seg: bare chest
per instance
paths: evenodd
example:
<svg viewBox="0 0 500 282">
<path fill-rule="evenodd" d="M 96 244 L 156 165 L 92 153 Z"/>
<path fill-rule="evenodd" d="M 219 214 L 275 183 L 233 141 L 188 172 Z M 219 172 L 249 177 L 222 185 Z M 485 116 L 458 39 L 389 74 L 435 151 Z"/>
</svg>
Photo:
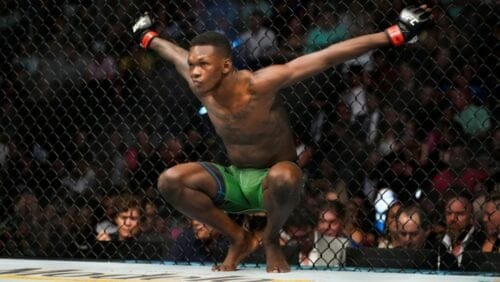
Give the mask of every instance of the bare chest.
<svg viewBox="0 0 500 282">
<path fill-rule="evenodd" d="M 219 136 L 223 139 L 226 144 L 251 145 L 261 142 L 270 137 L 277 126 L 280 120 L 276 117 L 276 113 L 268 107 L 257 102 L 253 101 L 240 108 L 229 110 L 216 107 L 209 111 L 209 116 Z"/>
</svg>

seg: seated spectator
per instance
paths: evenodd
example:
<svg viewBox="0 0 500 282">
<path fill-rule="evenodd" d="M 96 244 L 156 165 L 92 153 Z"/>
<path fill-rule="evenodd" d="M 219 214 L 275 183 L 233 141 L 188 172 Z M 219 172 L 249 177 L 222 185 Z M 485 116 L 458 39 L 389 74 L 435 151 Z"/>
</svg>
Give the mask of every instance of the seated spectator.
<svg viewBox="0 0 500 282">
<path fill-rule="evenodd" d="M 0 232 L 1 236 L 0 241 L 1 244 L 0 255 L 10 257 L 17 257 L 22 256 L 33 257 L 37 255 L 38 248 L 37 239 L 41 231 L 41 227 L 39 223 L 41 210 L 38 199 L 30 190 L 24 190 L 16 199 L 13 208 L 5 220 L 0 223 Z"/>
<path fill-rule="evenodd" d="M 348 234 L 345 228 L 346 216 L 346 206 L 339 201 L 331 201 L 324 205 L 321 210 L 317 227 L 318 237 L 315 241 L 315 248 L 319 254 L 319 258 L 315 265 L 318 266 L 337 266 L 345 264 L 346 252 L 346 248 L 349 247 L 358 245 L 362 243 L 362 236 L 358 236 L 354 233 Z"/>
<path fill-rule="evenodd" d="M 96 239 L 101 243 L 95 245 L 91 254 L 96 255 L 101 259 L 165 259 L 167 255 L 167 243 L 158 244 L 157 240 L 141 232 L 142 219 L 143 213 L 140 201 L 133 195 L 129 194 L 125 194 L 114 197 L 112 203 L 112 207 L 113 211 L 111 215 L 112 220 L 108 222 L 105 221 L 97 225 L 96 230 L 97 234 Z"/>
<path fill-rule="evenodd" d="M 439 248 L 441 259 L 441 269 L 459 270 L 468 268 L 469 264 L 474 262 L 463 261 L 463 255 L 464 251 L 480 251 L 482 245 L 479 241 L 481 236 L 473 219 L 472 197 L 467 190 L 459 190 L 461 187 L 453 187 L 445 198 L 445 208 L 444 213 L 446 228 L 445 233 L 441 240 Z"/>
<path fill-rule="evenodd" d="M 403 207 L 399 209 L 396 220 L 399 245 L 400 248 L 421 249 L 432 249 L 434 246 L 433 242 L 427 240 L 432 230 L 430 223 L 423 209 L 415 205 L 410 205 L 412 206 Z"/>
<path fill-rule="evenodd" d="M 254 10 L 248 19 L 248 29 L 240 35 L 241 47 L 240 55 L 244 65 L 247 65 L 251 69 L 256 69 L 268 63 L 267 61 L 268 57 L 276 52 L 277 48 L 277 40 L 274 31 L 264 25 L 265 14 L 258 10 Z"/>
<path fill-rule="evenodd" d="M 399 247 L 399 240 L 397 227 L 396 216 L 399 211 L 402 207 L 402 205 L 399 201 L 395 201 L 390 203 L 385 217 L 384 224 L 384 233 L 380 238 L 379 236 L 378 248 L 392 248 Z"/>
<path fill-rule="evenodd" d="M 229 241 L 220 232 L 213 228 L 196 220 L 191 220 L 190 225 L 179 236 L 175 242 L 170 252 L 172 260 L 176 262 L 185 262 L 214 263 L 222 261 L 229 246 Z"/>
<path fill-rule="evenodd" d="M 304 266 L 339 266 L 345 263 L 346 254 L 345 252 L 346 248 L 360 243 L 353 240 L 354 235 L 348 234 L 345 227 L 346 217 L 346 210 L 345 205 L 338 201 L 325 201 L 319 211 L 319 213 L 306 207 L 297 209 L 289 218 L 284 228 L 286 234 L 285 243 L 290 246 L 297 245 L 299 252 L 299 265 Z"/>
<path fill-rule="evenodd" d="M 437 171 L 437 173 L 433 176 L 432 181 L 433 186 L 436 191 L 442 194 L 444 193 L 453 186 L 460 186 L 466 188 L 470 193 L 476 194 L 478 185 L 484 183 L 489 176 L 486 170 L 482 167 L 478 165 L 474 158 L 472 158 L 472 154 L 470 150 L 466 145 L 459 141 L 456 141 L 445 153 L 446 155 L 442 158 L 446 164 L 445 167 Z"/>
<path fill-rule="evenodd" d="M 123 195 L 115 198 L 113 202 L 114 210 L 112 217 L 113 221 L 113 225 L 98 225 L 96 229 L 97 233 L 96 237 L 98 241 L 123 241 L 137 238 L 140 233 L 140 226 L 142 211 L 140 203 L 138 199 L 131 195 Z"/>
<path fill-rule="evenodd" d="M 457 112 L 454 116 L 453 119 L 461 125 L 465 133 L 472 137 L 476 137 L 483 138 L 492 127 L 491 120 L 491 116 L 487 108 L 482 105 L 476 105 L 471 102 L 470 92 L 463 90 L 465 89 L 460 90 L 456 88 L 453 88 L 447 93 Z"/>
<path fill-rule="evenodd" d="M 299 253 L 298 262 L 299 266 L 313 266 L 318 259 L 319 254 L 315 250 L 315 240 L 316 234 L 315 229 L 317 225 L 317 216 L 315 211 L 310 208 L 308 204 L 303 204 L 294 210 L 294 212 L 289 217 L 284 225 L 281 239 L 283 245 L 297 247 Z"/>
<path fill-rule="evenodd" d="M 324 10 L 320 13 L 316 19 L 315 24 L 312 29 L 310 29 L 307 35 L 305 50 L 306 53 L 311 53 L 315 51 L 319 50 L 327 46 L 346 39 L 349 37 L 348 28 L 343 23 L 339 22 L 337 14 L 333 11 Z"/>
<path fill-rule="evenodd" d="M 482 244 L 481 251 L 487 253 L 500 253 L 500 194 L 497 193 L 487 199 L 484 205 L 484 210 L 483 221 L 486 237 Z"/>
</svg>

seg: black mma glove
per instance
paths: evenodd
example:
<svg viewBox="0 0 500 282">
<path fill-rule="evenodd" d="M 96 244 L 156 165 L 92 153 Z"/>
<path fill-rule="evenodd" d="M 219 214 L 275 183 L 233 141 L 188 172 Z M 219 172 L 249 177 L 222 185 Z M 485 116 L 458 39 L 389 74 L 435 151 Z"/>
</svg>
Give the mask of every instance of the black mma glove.
<svg viewBox="0 0 500 282">
<path fill-rule="evenodd" d="M 400 14 L 398 23 L 386 29 L 385 31 L 389 38 L 393 46 L 399 46 L 407 42 L 414 41 L 414 42 L 418 39 L 417 37 L 423 29 L 430 25 L 432 21 L 432 16 L 430 12 L 421 7 L 407 7 L 402 10 Z"/>
<path fill-rule="evenodd" d="M 140 47 L 147 49 L 152 39 L 159 36 L 157 32 L 154 29 L 154 22 L 155 24 L 154 18 L 149 15 L 146 11 L 135 23 L 132 28 L 134 35 L 140 43 Z"/>
</svg>

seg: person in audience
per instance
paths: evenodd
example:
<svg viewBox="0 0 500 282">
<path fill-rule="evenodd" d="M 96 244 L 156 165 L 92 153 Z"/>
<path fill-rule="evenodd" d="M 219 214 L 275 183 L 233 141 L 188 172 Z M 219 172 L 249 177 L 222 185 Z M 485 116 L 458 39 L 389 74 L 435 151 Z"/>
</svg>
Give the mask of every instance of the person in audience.
<svg viewBox="0 0 500 282">
<path fill-rule="evenodd" d="M 496 193 L 490 196 L 486 201 L 484 205 L 484 213 L 482 219 L 486 236 L 485 240 L 482 242 L 481 251 L 487 253 L 500 253 L 500 193 Z"/>
<path fill-rule="evenodd" d="M 123 241 L 138 238 L 141 230 L 140 228 L 142 212 L 140 201 L 134 195 L 123 195 L 121 196 L 117 196 L 113 201 L 114 211 L 112 215 L 113 223 L 114 224 L 105 226 L 98 225 L 96 229 L 97 234 L 96 237 L 98 241 Z"/>
<path fill-rule="evenodd" d="M 397 227 L 396 216 L 399 211 L 402 207 L 401 202 L 395 201 L 390 204 L 386 213 L 384 228 L 384 235 L 379 238 L 378 248 L 392 248 L 399 247 L 399 240 Z"/>
<path fill-rule="evenodd" d="M 318 258 L 318 253 L 314 250 L 315 246 L 315 238 L 316 234 L 315 231 L 317 224 L 317 212 L 304 202 L 296 208 L 287 220 L 283 228 L 281 235 L 281 244 L 297 248 L 299 253 L 298 260 L 298 265 L 303 266 L 313 266 Z"/>
<path fill-rule="evenodd" d="M 346 254 L 346 248 L 359 244 L 353 238 L 353 234 L 348 234 L 345 227 L 346 217 L 346 209 L 344 204 L 337 200 L 333 201 L 324 201 L 319 204 L 321 207 L 317 211 L 307 206 L 303 206 L 294 211 L 285 225 L 284 230 L 287 237 L 284 243 L 290 246 L 297 246 L 299 253 L 299 265 L 309 267 L 339 266 L 345 264 Z"/>
<path fill-rule="evenodd" d="M 416 205 L 411 205 L 409 206 L 403 207 L 398 211 L 396 220 L 399 245 L 400 248 L 419 249 L 431 249 L 434 247 L 428 239 L 431 232 L 431 226 L 427 216 L 422 208 Z"/>
<path fill-rule="evenodd" d="M 345 227 L 346 219 L 346 206 L 339 201 L 335 200 L 334 201 L 326 202 L 321 209 L 320 212 L 317 228 L 317 239 L 315 241 L 315 248 L 319 255 L 318 261 L 316 263 L 317 266 L 337 266 L 345 264 L 346 254 L 346 248 L 353 246 L 357 246 L 361 244 L 363 239 L 362 232 L 358 230 L 349 234 Z"/>
<path fill-rule="evenodd" d="M 245 64 L 251 69 L 264 65 L 267 60 L 269 55 L 276 52 L 278 44 L 276 36 L 273 30 L 264 25 L 265 19 L 265 14 L 258 10 L 254 10 L 248 19 L 248 30 L 245 31 L 240 35 L 241 45 L 240 55 Z"/>
<path fill-rule="evenodd" d="M 459 270 L 463 270 L 469 268 L 473 262 L 463 260 L 465 251 L 481 251 L 481 246 L 480 239 L 481 235 L 473 219 L 472 196 L 467 190 L 455 185 L 445 196 L 444 213 L 444 217 L 446 229 L 442 237 L 438 246 L 438 250 L 440 257 L 440 266 L 442 269 Z"/>
</svg>

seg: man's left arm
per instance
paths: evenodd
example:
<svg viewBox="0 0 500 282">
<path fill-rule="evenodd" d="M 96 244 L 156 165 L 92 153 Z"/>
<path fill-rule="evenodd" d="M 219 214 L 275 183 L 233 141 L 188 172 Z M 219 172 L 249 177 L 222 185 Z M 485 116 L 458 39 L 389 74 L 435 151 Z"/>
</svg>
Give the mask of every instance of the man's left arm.
<svg viewBox="0 0 500 282">
<path fill-rule="evenodd" d="M 289 86 L 304 79 L 312 76 L 338 64 L 350 59 L 355 58 L 373 49 L 391 45 L 396 47 L 414 39 L 432 20 L 430 9 L 424 5 L 417 8 L 405 8 L 401 13 L 398 23 L 386 29 L 385 31 L 361 36 L 350 39 L 331 45 L 326 48 L 297 58 L 285 64 L 279 65 L 273 65 L 255 72 L 254 81 L 257 87 L 264 91 L 268 91 Z"/>
</svg>

